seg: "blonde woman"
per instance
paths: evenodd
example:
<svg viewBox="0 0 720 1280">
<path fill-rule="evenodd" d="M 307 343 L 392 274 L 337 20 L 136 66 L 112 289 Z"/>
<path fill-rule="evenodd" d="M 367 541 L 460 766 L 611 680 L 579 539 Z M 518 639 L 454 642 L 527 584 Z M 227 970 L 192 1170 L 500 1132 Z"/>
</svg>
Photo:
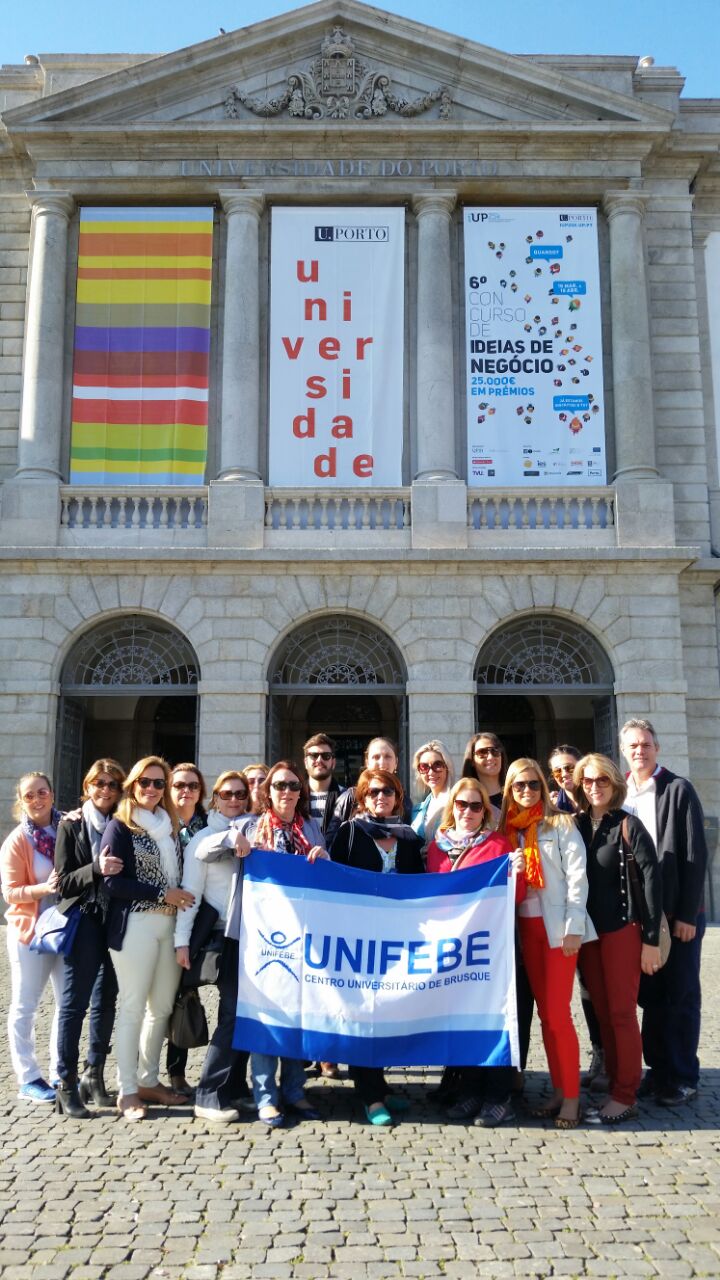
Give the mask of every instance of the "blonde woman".
<svg viewBox="0 0 720 1280">
<path fill-rule="evenodd" d="M 417 794 L 424 797 L 414 810 L 412 822 L 412 827 L 422 839 L 425 846 L 429 845 L 443 814 L 454 779 L 454 770 L 452 760 L 444 744 L 438 740 L 430 740 L 416 750 L 412 762 Z"/>
<path fill-rule="evenodd" d="M 32 952 L 30 948 L 38 915 L 56 902 L 59 880 L 54 864 L 56 834 L 61 815 L 55 808 L 51 782 L 44 773 L 31 772 L 18 779 L 13 815 L 19 822 L 0 847 L 0 885 L 8 908 L 6 917 L 11 986 L 8 1031 L 11 1060 L 19 1085 L 18 1098 L 29 1103 L 55 1103 L 55 1091 L 41 1073 L 35 1052 L 35 1023 L 38 1006 L 48 981 L 52 984 L 56 1007 L 50 1033 L 50 1083 L 57 1079 L 58 1009 L 62 995 L 65 975 L 63 957 Z"/>
<path fill-rule="evenodd" d="M 524 853 L 527 894 L 518 911 L 519 932 L 525 967 L 540 1015 L 544 1042 L 554 1092 L 550 1103 L 533 1113 L 544 1118 L 553 1117 L 557 1128 L 575 1128 L 579 1122 L 580 1073 L 578 1041 L 571 1014 L 571 998 L 580 945 L 597 937 L 586 911 L 588 889 L 585 846 L 571 817 L 557 812 L 551 804 L 548 788 L 540 765 L 532 758 L 521 758 L 510 764 L 505 781 L 499 828 L 514 848 L 521 847 Z"/>
<path fill-rule="evenodd" d="M 101 864 L 110 901 L 108 920 L 108 943 L 118 982 L 118 1006 L 115 1041 L 119 1088 L 118 1107 L 125 1119 L 132 1122 L 144 1119 L 148 1101 L 175 1106 L 187 1101 L 186 1097 L 159 1083 L 160 1056 L 181 973 L 174 952 L 175 913 L 194 904 L 194 895 L 180 887 L 181 865 L 177 814 L 170 792 L 171 775 L 168 764 L 158 756 L 148 756 L 135 763 L 126 779 L 116 814 L 102 837 Z M 123 870 L 111 875 L 108 860 L 120 860 Z"/>
</svg>

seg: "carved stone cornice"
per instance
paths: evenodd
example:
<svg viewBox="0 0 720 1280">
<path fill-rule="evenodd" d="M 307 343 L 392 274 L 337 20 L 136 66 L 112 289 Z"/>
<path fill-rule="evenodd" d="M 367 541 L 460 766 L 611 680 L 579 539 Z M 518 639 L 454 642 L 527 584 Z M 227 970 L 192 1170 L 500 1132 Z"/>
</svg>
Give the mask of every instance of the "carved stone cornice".
<svg viewBox="0 0 720 1280">
<path fill-rule="evenodd" d="M 361 120 L 381 119 L 391 112 L 405 118 L 421 115 L 439 101 L 439 119 L 450 119 L 452 103 L 449 88 L 440 85 L 413 99 L 404 99 L 393 92 L 389 75 L 375 71 L 356 58 L 352 40 L 340 26 L 335 26 L 322 43 L 320 54 L 303 70 L 299 69 L 289 74 L 285 90 L 275 98 L 263 99 L 252 96 L 236 86 L 231 87 L 224 103 L 226 118 L 235 119 L 240 116 L 239 105 L 258 116 L 273 117 L 287 112 L 292 118 L 307 120 L 332 119 L 339 120 L 350 119 Z"/>
</svg>

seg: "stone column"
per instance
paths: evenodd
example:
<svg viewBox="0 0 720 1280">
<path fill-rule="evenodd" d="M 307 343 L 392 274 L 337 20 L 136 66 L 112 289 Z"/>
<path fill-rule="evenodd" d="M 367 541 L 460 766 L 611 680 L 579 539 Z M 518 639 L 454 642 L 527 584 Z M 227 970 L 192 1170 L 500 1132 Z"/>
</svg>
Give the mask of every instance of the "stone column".
<svg viewBox="0 0 720 1280">
<path fill-rule="evenodd" d="M 456 480 L 455 455 L 454 377 L 450 231 L 452 214 L 456 201 L 455 192 L 434 192 L 412 198 L 418 224 L 416 421 L 417 441 L 417 481 L 431 483 Z"/>
<path fill-rule="evenodd" d="M 32 209 L 32 227 L 23 372 L 22 402 L 18 451 L 17 481 L 60 481 L 60 454 L 63 400 L 62 390 L 66 297 L 67 248 L 69 220 L 74 209 L 74 200 L 68 193 L 30 194 Z"/>
<path fill-rule="evenodd" d="M 259 223 L 265 196 L 260 190 L 219 192 L 227 221 L 223 331 L 222 396 L 221 439 L 219 481 L 260 481 L 260 372 L 259 263 Z"/>
<path fill-rule="evenodd" d="M 643 229 L 644 198 L 635 192 L 607 193 L 604 199 L 604 208 L 609 222 L 610 244 L 611 315 L 615 422 L 616 482 L 657 480 L 658 473 L 655 463 L 655 442 L 648 300 Z"/>
</svg>

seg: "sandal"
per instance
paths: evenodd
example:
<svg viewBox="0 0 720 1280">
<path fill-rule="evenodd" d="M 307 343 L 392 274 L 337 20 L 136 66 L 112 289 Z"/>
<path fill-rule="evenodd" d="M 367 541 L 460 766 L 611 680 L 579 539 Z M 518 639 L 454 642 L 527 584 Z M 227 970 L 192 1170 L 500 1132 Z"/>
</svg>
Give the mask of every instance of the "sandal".
<svg viewBox="0 0 720 1280">
<path fill-rule="evenodd" d="M 116 1108 L 126 1122 L 130 1123 L 138 1122 L 147 1118 L 147 1108 L 142 1102 L 138 1094 L 133 1094 L 118 1098 Z"/>
<path fill-rule="evenodd" d="M 576 1117 L 563 1117 L 558 1114 L 554 1119 L 554 1128 L 560 1130 L 574 1130 L 580 1125 L 584 1117 L 581 1109 L 579 1108 Z"/>
</svg>

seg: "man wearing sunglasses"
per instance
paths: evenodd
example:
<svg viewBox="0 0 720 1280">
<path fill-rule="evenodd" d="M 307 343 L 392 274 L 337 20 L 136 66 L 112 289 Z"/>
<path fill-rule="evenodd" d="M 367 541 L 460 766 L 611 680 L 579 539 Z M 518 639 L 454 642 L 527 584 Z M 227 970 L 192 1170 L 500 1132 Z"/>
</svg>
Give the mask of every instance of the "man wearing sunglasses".
<svg viewBox="0 0 720 1280">
<path fill-rule="evenodd" d="M 333 773 L 336 761 L 335 753 L 336 745 L 332 738 L 323 733 L 318 733 L 308 739 L 303 748 L 303 755 L 309 790 L 310 814 L 319 824 L 323 834 L 326 835 L 339 797 L 345 790 L 336 780 Z"/>
</svg>

